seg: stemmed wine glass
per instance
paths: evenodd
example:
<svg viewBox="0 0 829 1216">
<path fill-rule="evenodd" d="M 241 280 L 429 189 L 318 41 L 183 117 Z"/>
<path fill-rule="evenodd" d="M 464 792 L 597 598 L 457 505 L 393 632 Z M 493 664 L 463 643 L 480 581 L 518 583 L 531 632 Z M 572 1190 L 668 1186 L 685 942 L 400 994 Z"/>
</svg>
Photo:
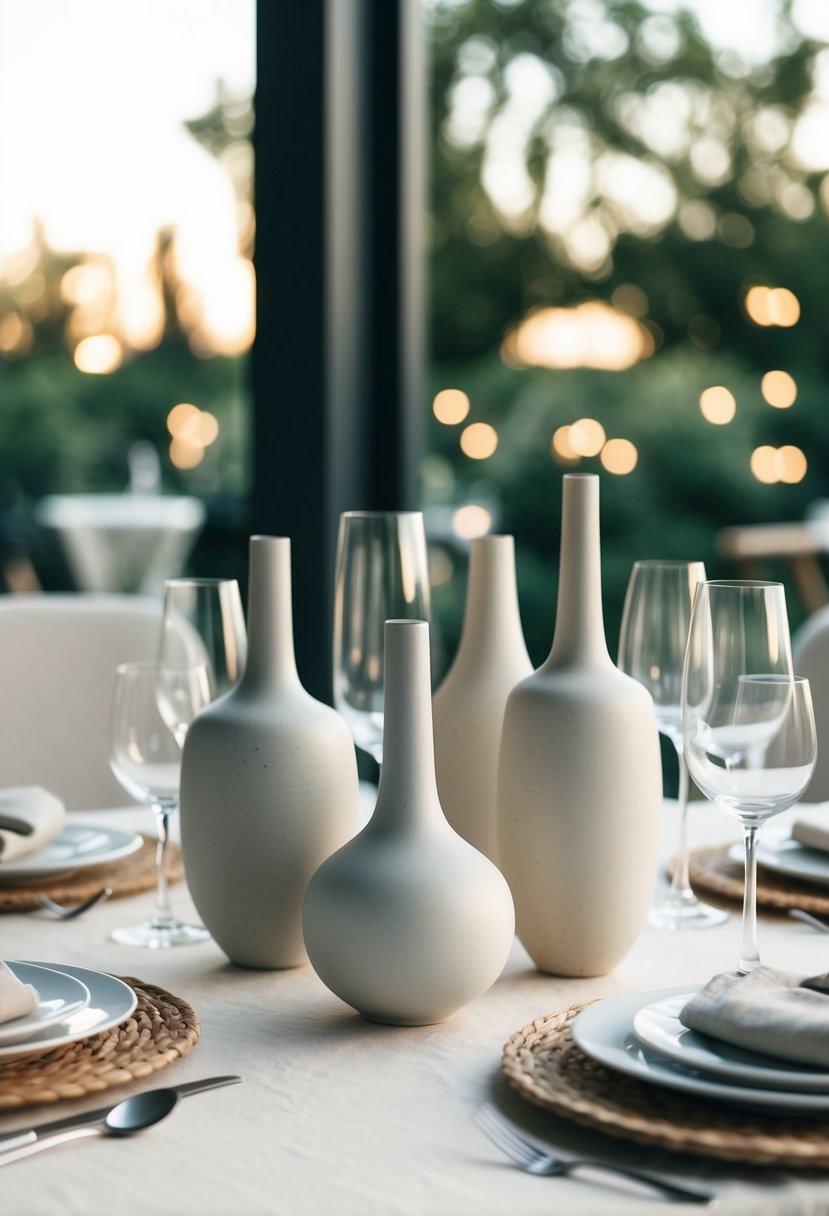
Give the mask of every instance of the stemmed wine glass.
<svg viewBox="0 0 829 1216">
<path fill-rule="evenodd" d="M 158 658 L 158 701 L 162 716 L 182 746 L 192 718 L 193 705 L 186 696 L 180 698 L 181 689 L 175 677 L 168 679 L 168 672 L 175 673 L 180 667 L 202 667 L 206 673 L 210 702 L 231 691 L 241 679 L 246 659 L 247 637 L 239 587 L 235 579 L 209 578 L 182 578 L 165 581 L 162 624 Z"/>
<path fill-rule="evenodd" d="M 383 736 L 383 694 L 384 622 L 389 619 L 430 619 L 430 601 L 428 559 L 423 517 L 421 512 L 389 512 L 349 511 L 340 516 L 336 565 L 333 648 L 334 704 L 350 726 L 356 745 L 382 764 Z"/>
<path fill-rule="evenodd" d="M 697 584 L 706 581 L 704 563 L 696 561 L 647 560 L 635 562 L 628 584 L 622 619 L 618 657 L 619 667 L 642 684 L 652 696 L 659 731 L 671 741 L 677 753 L 679 770 L 678 788 L 679 842 L 669 890 L 650 907 L 648 918 L 650 924 L 666 929 L 702 928 L 720 924 L 728 918 L 728 912 L 701 902 L 690 887 L 687 838 L 688 772 L 683 750 L 682 729 L 682 677 L 693 599 Z"/>
<path fill-rule="evenodd" d="M 139 925 L 113 930 L 112 937 L 119 943 L 150 948 L 162 948 L 207 940 L 210 935 L 202 926 L 185 924 L 177 919 L 170 906 L 165 864 L 170 819 L 178 804 L 182 746 L 161 715 L 158 694 L 157 666 L 155 662 L 121 664 L 116 671 L 111 717 L 110 766 L 118 781 L 131 796 L 155 809 L 158 837 L 156 855 L 157 877 L 156 906 L 151 919 Z M 168 666 L 165 675 L 169 696 L 191 720 L 210 700 L 206 668 L 202 666 Z"/>
<path fill-rule="evenodd" d="M 738 968 L 743 974 L 759 966 L 756 918 L 756 843 L 764 821 L 794 805 L 809 786 L 818 753 L 809 681 L 793 676 L 789 630 L 783 585 L 742 580 L 705 582 L 698 587 L 693 606 L 683 682 L 683 740 L 690 773 L 707 797 L 742 823 L 745 845 L 745 877 L 741 953 Z"/>
</svg>

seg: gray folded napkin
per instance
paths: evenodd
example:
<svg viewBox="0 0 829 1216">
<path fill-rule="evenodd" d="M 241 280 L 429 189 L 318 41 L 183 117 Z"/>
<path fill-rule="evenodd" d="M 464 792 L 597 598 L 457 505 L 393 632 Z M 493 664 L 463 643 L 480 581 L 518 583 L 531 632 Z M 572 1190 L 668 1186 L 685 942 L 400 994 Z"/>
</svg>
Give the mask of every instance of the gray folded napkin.
<svg viewBox="0 0 829 1216">
<path fill-rule="evenodd" d="M 63 803 L 54 795 L 38 786 L 0 788 L 0 864 L 22 857 L 43 847 L 59 833 L 65 821 L 65 809 Z"/>
<path fill-rule="evenodd" d="M 4 961 L 0 960 L 0 1024 L 32 1013 L 37 1007 L 39 999 L 36 989 L 31 985 L 25 984 L 17 978 Z"/>
<path fill-rule="evenodd" d="M 829 974 L 807 977 L 768 966 L 761 966 L 747 974 L 732 972 L 717 975 L 683 1007 L 678 1019 L 688 1028 L 762 1054 L 829 1068 Z"/>
<path fill-rule="evenodd" d="M 809 809 L 800 811 L 794 821 L 791 832 L 792 838 L 805 846 L 818 850 L 829 851 L 829 804 L 823 803 Z"/>
</svg>

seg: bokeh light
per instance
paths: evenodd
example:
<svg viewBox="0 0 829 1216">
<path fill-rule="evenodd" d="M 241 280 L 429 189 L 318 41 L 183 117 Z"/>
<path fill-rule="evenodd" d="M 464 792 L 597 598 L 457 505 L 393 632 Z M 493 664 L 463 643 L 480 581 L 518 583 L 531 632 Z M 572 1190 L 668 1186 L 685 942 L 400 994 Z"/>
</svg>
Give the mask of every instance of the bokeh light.
<svg viewBox="0 0 829 1216">
<path fill-rule="evenodd" d="M 808 470 L 808 461 L 803 451 L 795 445 L 785 445 L 778 449 L 767 444 L 754 450 L 750 462 L 751 471 L 757 480 L 765 484 L 773 484 L 779 482 L 787 484 L 797 484 L 803 480 Z"/>
<path fill-rule="evenodd" d="M 470 401 L 468 395 L 460 389 L 448 388 L 437 392 L 433 402 L 433 412 L 436 419 L 444 425 L 456 425 L 463 421 L 470 412 Z"/>
<path fill-rule="evenodd" d="M 775 448 L 768 445 L 762 445 L 753 451 L 750 460 L 750 469 L 755 478 L 763 484 L 774 484 L 777 480 L 777 452 Z"/>
<path fill-rule="evenodd" d="M 551 439 L 551 454 L 558 463 L 565 464 L 577 464 L 580 458 L 579 454 L 573 450 L 569 440 L 570 426 L 565 425 L 557 428 Z"/>
<path fill-rule="evenodd" d="M 762 377 L 761 386 L 761 391 L 764 398 L 769 405 L 775 408 L 782 409 L 791 407 L 797 399 L 797 388 L 796 381 L 788 372 L 781 370 L 773 370 L 768 372 Z"/>
<path fill-rule="evenodd" d="M 715 425 L 726 425 L 732 421 L 736 412 L 736 401 L 732 393 L 725 386 L 717 385 L 705 389 L 700 395 L 699 404 L 703 417 L 709 422 Z"/>
<path fill-rule="evenodd" d="M 608 472 L 618 475 L 626 475 L 632 472 L 638 461 L 638 452 L 636 447 L 631 441 L 624 438 L 613 438 L 606 442 L 600 454 L 600 459 L 603 466 Z"/>
<path fill-rule="evenodd" d="M 491 425 L 484 423 L 473 423 L 466 427 L 460 435 L 460 446 L 465 455 L 472 459 L 483 460 L 492 456 L 498 446 L 498 434 Z"/>
<path fill-rule="evenodd" d="M 571 425 L 567 437 L 571 450 L 578 456 L 590 457 L 598 455 L 606 441 L 606 434 L 604 428 L 597 420 L 590 418 L 582 418 Z"/>
<path fill-rule="evenodd" d="M 755 285 L 750 288 L 745 295 L 744 306 L 749 319 L 759 326 L 766 327 L 776 326 L 785 328 L 794 326 L 800 318 L 800 304 L 794 293 L 786 288 Z"/>
<path fill-rule="evenodd" d="M 493 522 L 491 512 L 485 507 L 478 504 L 467 504 L 458 508 L 453 514 L 452 525 L 455 534 L 464 539 L 473 539 L 484 535 L 490 531 Z"/>
<path fill-rule="evenodd" d="M 75 348 L 73 356 L 76 367 L 85 374 L 108 374 L 114 371 L 121 365 L 123 357 L 123 349 L 119 340 L 112 335 L 100 334 L 83 338 Z"/>
<path fill-rule="evenodd" d="M 648 328 L 630 315 L 614 308 L 602 301 L 590 300 L 571 308 L 541 308 L 532 312 L 506 337 L 502 349 L 502 359 L 511 366 L 520 367 L 576 368 L 581 367 L 609 370 L 624 370 L 652 354 L 655 348 L 654 338 Z"/>
</svg>

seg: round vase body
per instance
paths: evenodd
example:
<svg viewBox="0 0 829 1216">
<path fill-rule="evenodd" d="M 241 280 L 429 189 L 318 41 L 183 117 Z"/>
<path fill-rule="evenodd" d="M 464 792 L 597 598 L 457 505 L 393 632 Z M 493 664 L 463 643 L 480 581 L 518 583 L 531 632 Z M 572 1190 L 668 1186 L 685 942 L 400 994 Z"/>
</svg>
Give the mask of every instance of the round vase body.
<svg viewBox="0 0 829 1216">
<path fill-rule="evenodd" d="M 607 974 L 628 950 L 645 921 L 658 867 L 662 781 L 658 733 L 651 697 L 641 685 L 617 669 L 608 655 L 603 626 L 600 577 L 598 479 L 595 475 L 565 475 L 563 490 L 561 566 L 555 635 L 549 660 L 511 692 L 505 712 L 498 780 L 498 857 L 515 899 L 518 936 L 538 968 L 549 973 L 583 977 Z"/>
<path fill-rule="evenodd" d="M 512 688 L 532 672 L 520 622 L 515 573 L 513 536 L 489 536 L 471 540 L 469 574 L 463 630 L 456 658 L 433 699 L 436 771 L 439 797 L 447 820 L 460 835 L 497 864 L 497 782 L 498 760 L 505 705 Z"/>
<path fill-rule="evenodd" d="M 233 692 L 209 706 L 193 723 L 184 742 L 181 787 L 182 848 L 188 884 L 201 918 L 221 948 L 238 965 L 270 969 L 292 967 L 307 962 L 302 933 L 302 905 L 307 882 L 322 861 L 346 841 L 357 828 L 358 777 L 353 742 L 345 722 L 334 710 L 312 698 L 300 685 L 294 658 L 291 606 L 290 543 L 286 538 L 252 537 L 250 546 L 249 649 L 244 678 Z"/>
<path fill-rule="evenodd" d="M 384 756 L 376 809 L 368 826 L 322 865 L 309 884 L 304 913 L 305 939 L 311 962 L 324 984 L 368 1019 L 401 1026 L 440 1022 L 493 984 L 507 960 L 514 932 L 514 912 L 508 885 L 496 867 L 450 828 L 442 812 L 436 788 L 433 752 L 428 623 L 410 620 L 385 623 Z"/>
</svg>

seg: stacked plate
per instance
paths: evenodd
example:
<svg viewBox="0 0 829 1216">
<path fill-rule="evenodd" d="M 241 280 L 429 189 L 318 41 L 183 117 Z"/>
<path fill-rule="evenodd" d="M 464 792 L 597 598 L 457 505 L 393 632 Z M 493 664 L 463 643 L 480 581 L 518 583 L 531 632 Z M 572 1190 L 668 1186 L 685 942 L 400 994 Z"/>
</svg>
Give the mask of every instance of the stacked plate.
<svg viewBox="0 0 829 1216">
<path fill-rule="evenodd" d="M 829 1072 L 745 1050 L 685 1028 L 679 1020 L 679 1012 L 700 986 L 620 994 L 593 1004 L 580 1012 L 572 1024 L 572 1036 L 582 1052 L 608 1067 L 646 1082 L 739 1106 L 775 1112 L 829 1112 Z"/>
<path fill-rule="evenodd" d="M 136 992 L 126 984 L 110 975 L 81 967 L 7 960 L 7 965 L 21 982 L 33 985 L 39 996 L 37 1008 L 29 1015 L 0 1024 L 0 1068 L 9 1061 L 30 1055 L 38 1055 L 109 1029 L 130 1016 L 137 1004 Z"/>
<path fill-rule="evenodd" d="M 103 865 L 127 856 L 141 848 L 142 836 L 134 832 L 82 824 L 67 823 L 56 837 L 41 849 L 13 861 L 0 862 L 0 886 L 24 885 L 51 879 L 62 878 L 78 870 Z"/>
<path fill-rule="evenodd" d="M 766 827 L 760 839 L 757 849 L 757 859 L 759 864 L 780 875 L 819 887 L 829 887 L 829 853 L 808 847 L 793 839 L 786 827 Z M 729 858 L 742 863 L 744 857 L 743 844 L 738 844 L 729 851 Z"/>
</svg>

